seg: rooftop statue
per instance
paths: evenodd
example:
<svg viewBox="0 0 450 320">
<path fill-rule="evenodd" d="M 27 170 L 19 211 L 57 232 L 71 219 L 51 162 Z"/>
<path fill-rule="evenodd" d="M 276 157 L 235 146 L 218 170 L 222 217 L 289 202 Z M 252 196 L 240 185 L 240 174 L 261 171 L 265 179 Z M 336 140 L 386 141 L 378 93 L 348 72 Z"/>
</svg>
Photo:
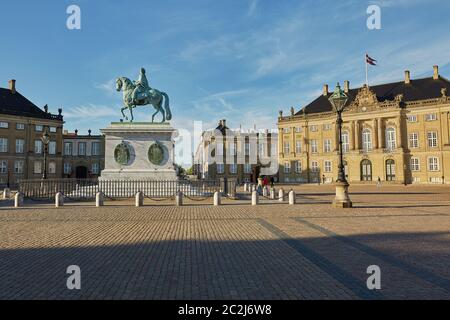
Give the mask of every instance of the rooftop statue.
<svg viewBox="0 0 450 320">
<path fill-rule="evenodd" d="M 133 109 L 138 106 L 151 105 L 157 110 L 152 116 L 152 123 L 157 114 L 161 113 L 163 118 L 161 122 L 172 120 L 172 116 L 169 104 L 169 96 L 164 92 L 159 91 L 150 87 L 146 76 L 146 72 L 144 68 L 141 68 L 139 78 L 137 81 L 132 81 L 125 77 L 121 77 L 116 80 L 116 91 L 123 91 L 123 101 L 124 105 L 121 110 L 123 116 L 126 120 L 130 119 L 124 114 L 124 110 L 128 109 L 131 117 L 130 122 L 133 122 L 134 118 L 133 113 Z"/>
</svg>

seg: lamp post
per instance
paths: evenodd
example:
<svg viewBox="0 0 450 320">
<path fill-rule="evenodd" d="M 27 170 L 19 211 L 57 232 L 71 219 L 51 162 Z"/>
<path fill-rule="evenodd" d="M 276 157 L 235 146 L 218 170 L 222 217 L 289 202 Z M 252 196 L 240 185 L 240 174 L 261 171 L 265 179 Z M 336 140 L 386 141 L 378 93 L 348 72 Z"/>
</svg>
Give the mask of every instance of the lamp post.
<svg viewBox="0 0 450 320">
<path fill-rule="evenodd" d="M 47 128 L 46 128 L 41 138 L 41 140 L 43 144 L 43 166 L 44 166 L 43 170 L 43 174 L 42 179 L 45 180 L 47 179 L 47 161 L 48 145 L 50 141 L 50 136 L 48 133 Z"/>
<path fill-rule="evenodd" d="M 352 203 L 348 194 L 348 190 L 349 184 L 346 178 L 345 174 L 343 156 L 342 129 L 343 120 L 342 119 L 342 112 L 344 111 L 346 104 L 348 100 L 348 97 L 343 91 L 338 83 L 332 95 L 330 96 L 329 101 L 337 115 L 337 119 L 339 140 L 339 167 L 338 176 L 337 180 L 335 184 L 336 188 L 336 196 L 333 202 L 333 206 L 339 208 L 352 208 Z"/>
</svg>

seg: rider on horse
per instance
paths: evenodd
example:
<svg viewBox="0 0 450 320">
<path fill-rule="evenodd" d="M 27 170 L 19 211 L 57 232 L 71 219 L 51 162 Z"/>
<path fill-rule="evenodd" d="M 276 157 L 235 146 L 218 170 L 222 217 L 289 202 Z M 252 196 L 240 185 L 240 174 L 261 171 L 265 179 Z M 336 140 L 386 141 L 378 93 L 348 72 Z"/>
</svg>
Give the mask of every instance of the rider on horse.
<svg viewBox="0 0 450 320">
<path fill-rule="evenodd" d="M 150 95 L 152 90 L 149 86 L 149 84 L 146 76 L 146 72 L 144 68 L 141 68 L 139 78 L 138 80 L 134 82 L 135 86 L 135 88 L 132 95 L 134 101 L 136 102 L 140 100 L 143 100 L 142 98 L 140 99 L 139 94 L 144 94 L 145 92 L 146 96 L 150 93 Z"/>
</svg>

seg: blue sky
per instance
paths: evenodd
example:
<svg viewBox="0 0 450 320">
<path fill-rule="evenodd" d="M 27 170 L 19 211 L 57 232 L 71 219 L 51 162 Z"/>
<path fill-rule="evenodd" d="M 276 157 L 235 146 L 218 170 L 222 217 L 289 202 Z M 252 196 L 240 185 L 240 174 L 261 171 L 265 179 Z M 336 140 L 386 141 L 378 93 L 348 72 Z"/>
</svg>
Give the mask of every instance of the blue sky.
<svg viewBox="0 0 450 320">
<path fill-rule="evenodd" d="M 352 87 L 361 85 L 365 80 L 363 55 L 366 51 L 379 61 L 379 66 L 370 68 L 371 84 L 402 80 L 404 70 L 410 69 L 413 78 L 431 76 L 433 64 L 439 64 L 442 75 L 450 77 L 450 2 L 445 0 L 405 0 L 373 1 L 351 0 L 334 1 L 242 0 L 176 0 L 154 1 L 81 0 L 75 1 L 50 0 L 30 1 L 2 1 L 0 15 L 2 44 L 0 52 L 0 86 L 6 87 L 9 79 L 16 78 L 18 90 L 40 106 L 48 104 L 53 112 L 63 107 L 67 129 L 85 132 L 90 128 L 95 132 L 110 122 L 118 120 L 121 94 L 113 90 L 114 79 L 120 75 L 136 79 L 141 66 L 147 69 L 151 86 L 170 94 L 175 126 L 191 129 L 194 120 L 204 121 L 206 127 L 212 127 L 220 118 L 226 118 L 230 127 L 242 127 L 275 128 L 278 109 L 287 112 L 292 105 L 298 110 L 319 95 L 325 82 L 333 86 L 338 81 L 350 80 Z M 66 7 L 71 4 L 80 5 L 82 13 L 82 29 L 71 31 L 66 28 Z M 371 4 L 379 4 L 382 10 L 382 30 L 368 30 L 366 9 Z M 154 109 L 142 108 L 137 115 L 139 121 L 147 121 Z"/>
</svg>

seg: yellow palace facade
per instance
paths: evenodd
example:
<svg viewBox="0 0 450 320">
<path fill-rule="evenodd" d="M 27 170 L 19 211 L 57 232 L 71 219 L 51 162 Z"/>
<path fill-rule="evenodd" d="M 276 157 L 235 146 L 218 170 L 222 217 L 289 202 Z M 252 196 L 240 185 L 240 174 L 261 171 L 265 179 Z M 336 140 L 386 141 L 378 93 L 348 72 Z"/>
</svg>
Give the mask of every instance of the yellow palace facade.
<svg viewBox="0 0 450 320">
<path fill-rule="evenodd" d="M 433 76 L 422 79 L 412 80 L 409 71 L 405 71 L 404 81 L 374 86 L 351 89 L 348 80 L 344 84 L 344 90 L 349 98 L 343 116 L 343 130 L 342 135 L 345 170 L 348 182 L 376 183 L 379 179 L 384 182 L 408 184 L 429 183 L 450 184 L 450 81 L 439 75 L 439 66 L 434 66 Z M 331 94 L 327 84 L 323 89 L 323 94 L 297 113 L 292 109 L 287 117 L 280 111 L 278 120 L 279 138 L 279 182 L 290 183 L 331 183 L 335 181 L 338 173 L 338 154 L 339 142 L 336 124 L 336 115 L 328 100 Z"/>
</svg>

